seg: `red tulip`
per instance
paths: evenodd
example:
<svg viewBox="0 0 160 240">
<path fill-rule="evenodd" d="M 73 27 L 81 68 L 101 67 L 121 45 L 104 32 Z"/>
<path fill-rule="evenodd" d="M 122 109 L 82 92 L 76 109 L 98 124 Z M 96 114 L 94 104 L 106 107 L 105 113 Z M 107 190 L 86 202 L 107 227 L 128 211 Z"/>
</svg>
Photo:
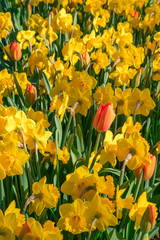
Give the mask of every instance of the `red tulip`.
<svg viewBox="0 0 160 240">
<path fill-rule="evenodd" d="M 156 157 L 150 153 L 149 154 L 149 155 L 151 159 L 151 163 L 149 164 L 143 164 L 138 168 L 134 170 L 134 173 L 135 177 L 139 179 L 141 175 L 142 169 L 143 171 L 143 176 L 142 180 L 145 181 L 149 180 L 152 176 L 156 165 Z"/>
<path fill-rule="evenodd" d="M 94 120 L 94 127 L 97 131 L 104 132 L 108 130 L 114 120 L 116 116 L 115 111 L 114 113 L 113 105 L 112 103 L 108 103 L 108 104 L 104 106 L 103 104 L 100 105 L 97 112 L 96 113 Z"/>
<path fill-rule="evenodd" d="M 27 104 L 30 105 L 34 104 L 37 98 L 37 90 L 35 86 L 28 84 L 27 85 L 27 86 L 25 94 L 25 99 Z"/>
<path fill-rule="evenodd" d="M 12 60 L 16 61 L 20 60 L 22 56 L 22 52 L 20 46 L 18 42 L 12 42 L 10 45 L 10 55 Z"/>
</svg>

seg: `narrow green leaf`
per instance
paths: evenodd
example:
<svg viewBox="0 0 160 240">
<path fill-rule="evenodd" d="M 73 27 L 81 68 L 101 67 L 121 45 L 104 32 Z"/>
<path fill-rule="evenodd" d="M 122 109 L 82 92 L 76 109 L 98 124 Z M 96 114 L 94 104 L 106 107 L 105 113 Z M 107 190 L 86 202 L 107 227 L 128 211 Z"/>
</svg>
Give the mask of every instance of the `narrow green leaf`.
<svg viewBox="0 0 160 240">
<path fill-rule="evenodd" d="M 115 230 L 117 229 L 113 229 L 109 234 L 110 240 L 125 240 L 120 233 Z"/>
<path fill-rule="evenodd" d="M 76 129 L 77 127 L 77 135 L 79 139 L 80 143 L 81 152 L 83 152 L 85 148 L 84 146 L 84 142 L 83 135 L 81 128 L 79 124 L 78 123 Z"/>
<path fill-rule="evenodd" d="M 48 95 L 50 100 L 52 100 L 52 97 L 50 95 L 51 86 L 47 77 L 45 73 L 43 71 L 42 73 L 42 77 L 43 77 L 46 89 Z"/>
<path fill-rule="evenodd" d="M 56 114 L 54 117 L 56 126 L 58 132 L 59 146 L 60 147 L 61 146 L 62 138 L 62 126 L 59 118 Z"/>
<path fill-rule="evenodd" d="M 46 38 L 43 33 L 42 35 L 44 40 L 47 46 L 47 47 L 49 50 L 50 52 L 50 48 Z"/>
<path fill-rule="evenodd" d="M 81 155 L 77 149 L 72 145 L 71 150 L 71 156 L 73 165 L 74 165 L 78 157 L 79 159 L 81 157 Z"/>
<path fill-rule="evenodd" d="M 68 139 L 66 144 L 68 148 L 69 152 L 70 151 L 72 143 L 73 143 L 74 137 L 74 133 L 72 133 Z"/>
<path fill-rule="evenodd" d="M 16 77 L 14 72 L 13 71 L 14 80 L 17 90 L 19 97 L 21 100 L 22 107 L 23 106 L 25 106 L 25 100 L 22 90 Z"/>
</svg>

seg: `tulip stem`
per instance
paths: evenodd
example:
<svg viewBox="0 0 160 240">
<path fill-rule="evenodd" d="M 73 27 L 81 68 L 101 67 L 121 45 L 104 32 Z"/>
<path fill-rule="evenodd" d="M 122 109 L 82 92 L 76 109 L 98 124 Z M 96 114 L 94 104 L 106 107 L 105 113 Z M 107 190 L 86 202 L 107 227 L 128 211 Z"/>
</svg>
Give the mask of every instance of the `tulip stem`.
<svg viewBox="0 0 160 240">
<path fill-rule="evenodd" d="M 15 61 L 15 72 L 17 72 L 17 61 Z"/>
<path fill-rule="evenodd" d="M 90 171 L 91 171 L 96 161 L 97 156 L 98 156 L 103 148 L 104 147 L 100 147 L 96 154 L 95 155 L 93 159 L 90 167 Z"/>
<path fill-rule="evenodd" d="M 39 163 L 38 150 L 38 141 L 35 141 L 35 151 L 36 165 L 38 176 L 39 181 L 41 178 L 40 168 Z"/>
<path fill-rule="evenodd" d="M 72 117 L 72 115 L 70 114 L 67 124 L 64 134 L 62 144 L 62 148 L 65 146 L 66 142 L 66 140 L 69 128 L 71 123 Z"/>
<path fill-rule="evenodd" d="M 101 135 L 101 132 L 98 132 L 95 145 L 94 150 L 95 153 L 97 153 L 97 150 L 98 148 Z"/>
<path fill-rule="evenodd" d="M 134 198 L 136 202 L 138 195 L 142 181 L 143 176 L 143 172 L 142 170 L 140 177 L 140 179 L 138 180 L 136 188 Z"/>
</svg>

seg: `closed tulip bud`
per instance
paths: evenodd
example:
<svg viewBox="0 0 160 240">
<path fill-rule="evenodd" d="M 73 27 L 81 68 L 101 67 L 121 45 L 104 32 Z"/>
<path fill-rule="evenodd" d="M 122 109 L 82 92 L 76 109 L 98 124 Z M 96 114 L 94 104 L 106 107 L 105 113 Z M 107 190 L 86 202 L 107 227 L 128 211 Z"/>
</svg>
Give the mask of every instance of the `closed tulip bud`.
<svg viewBox="0 0 160 240">
<path fill-rule="evenodd" d="M 34 104 L 37 98 L 37 90 L 35 86 L 28 84 L 27 85 L 27 86 L 25 94 L 25 99 L 27 104 L 30 105 Z"/>
<path fill-rule="evenodd" d="M 27 222 L 24 224 L 23 225 L 23 226 L 18 238 L 18 240 L 22 240 L 26 233 L 30 232 L 30 229 Z"/>
<path fill-rule="evenodd" d="M 134 18 L 137 20 L 140 15 L 140 12 L 136 11 L 134 11 Z"/>
<path fill-rule="evenodd" d="M 90 61 L 90 57 L 88 53 L 89 52 L 84 52 L 82 55 L 83 59 L 85 63 L 85 65 L 88 65 Z"/>
<path fill-rule="evenodd" d="M 97 112 L 96 113 L 95 117 L 94 118 L 94 122 L 93 124 L 95 129 L 100 132 L 104 132 L 108 130 L 114 120 L 116 116 L 115 111 L 114 113 L 113 105 L 112 103 L 108 103 L 108 104 L 104 106 L 103 104 L 100 105 Z"/>
<path fill-rule="evenodd" d="M 146 210 L 143 215 L 140 223 L 140 230 L 144 233 L 149 233 L 153 228 L 155 224 L 156 215 L 157 215 L 155 210 L 153 206 L 154 205 L 149 204 L 147 208 L 146 209 Z"/>
<path fill-rule="evenodd" d="M 28 4 L 27 13 L 27 17 L 30 18 L 32 14 L 32 8 L 30 4 Z"/>
<path fill-rule="evenodd" d="M 52 19 L 54 16 L 55 15 L 53 11 L 50 11 L 49 15 L 50 15 Z"/>
<path fill-rule="evenodd" d="M 20 60 L 22 56 L 22 52 L 20 46 L 18 42 L 12 42 L 10 45 L 10 55 L 12 60 L 16 61 Z"/>
<path fill-rule="evenodd" d="M 138 168 L 134 170 L 134 173 L 135 177 L 139 179 L 141 175 L 142 169 L 143 171 L 143 176 L 142 180 L 145 181 L 149 180 L 152 176 L 156 165 L 156 157 L 153 155 L 149 153 L 150 159 L 151 159 L 151 163 L 149 164 L 143 164 Z"/>
</svg>

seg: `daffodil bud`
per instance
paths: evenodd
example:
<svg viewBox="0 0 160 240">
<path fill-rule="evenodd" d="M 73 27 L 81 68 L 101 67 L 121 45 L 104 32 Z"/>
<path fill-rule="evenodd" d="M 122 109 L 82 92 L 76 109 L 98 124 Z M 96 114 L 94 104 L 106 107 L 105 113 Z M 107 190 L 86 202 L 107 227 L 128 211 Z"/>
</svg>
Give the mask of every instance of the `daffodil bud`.
<svg viewBox="0 0 160 240">
<path fill-rule="evenodd" d="M 37 98 L 37 90 L 35 86 L 28 84 L 27 85 L 27 86 L 25 94 L 25 99 L 27 104 L 30 105 L 34 104 Z"/>
<path fill-rule="evenodd" d="M 153 228 L 155 224 L 155 221 L 156 217 L 153 205 L 149 204 L 144 213 L 141 220 L 140 226 L 140 230 L 144 233 L 149 233 Z"/>
<path fill-rule="evenodd" d="M 108 104 L 104 106 L 103 104 L 100 105 L 98 111 L 96 113 L 94 120 L 94 127 L 97 131 L 102 132 L 103 132 L 107 131 L 114 120 L 116 116 L 115 111 L 114 113 L 113 105 L 112 103 L 108 103 Z"/>
<path fill-rule="evenodd" d="M 12 60 L 16 61 L 20 60 L 22 56 L 22 52 L 20 46 L 18 42 L 12 42 L 10 45 L 10 55 Z"/>
<path fill-rule="evenodd" d="M 149 164 L 143 164 L 138 168 L 134 170 L 134 173 L 135 177 L 139 179 L 141 175 L 142 169 L 143 171 L 143 176 L 142 180 L 145 181 L 149 180 L 152 176 L 156 165 L 156 157 L 153 155 L 149 153 L 149 156 L 151 160 L 151 163 Z"/>
</svg>

